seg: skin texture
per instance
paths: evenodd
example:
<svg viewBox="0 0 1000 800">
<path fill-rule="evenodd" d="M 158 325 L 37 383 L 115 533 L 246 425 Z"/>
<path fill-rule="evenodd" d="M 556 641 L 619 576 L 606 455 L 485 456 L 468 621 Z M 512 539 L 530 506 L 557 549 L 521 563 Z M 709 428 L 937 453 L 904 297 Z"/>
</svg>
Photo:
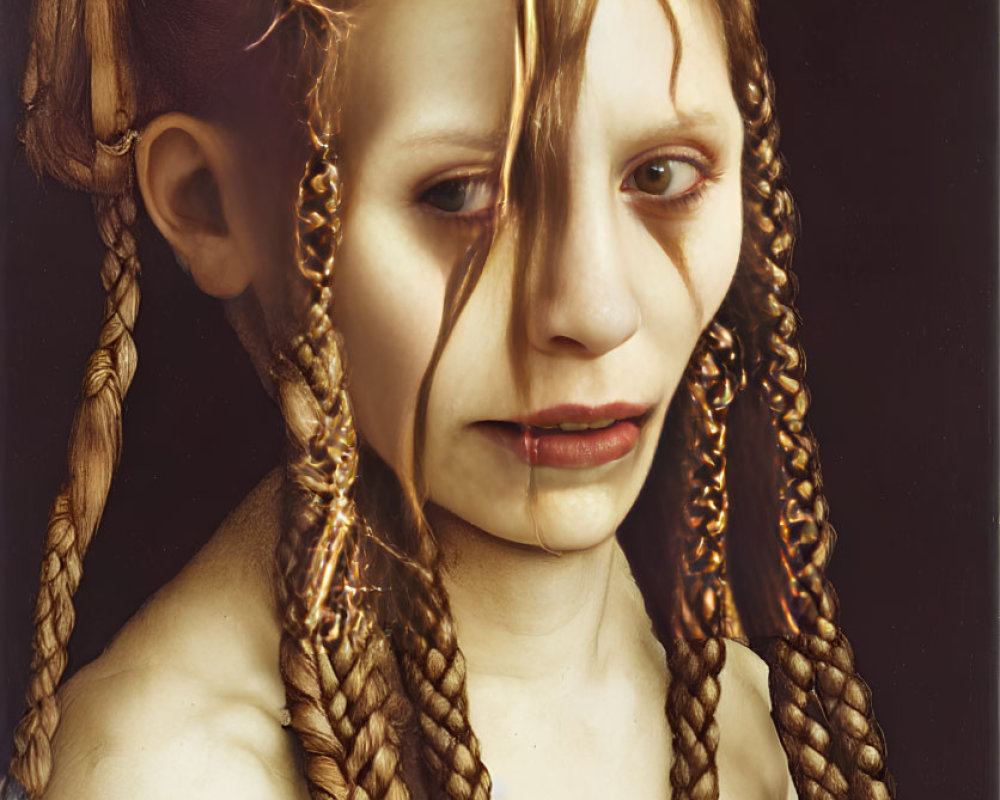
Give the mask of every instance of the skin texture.
<svg viewBox="0 0 1000 800">
<path fill-rule="evenodd" d="M 579 107 L 569 140 L 568 218 L 549 262 L 533 269 L 527 327 L 528 397 L 518 394 L 510 348 L 512 259 L 511 231 L 503 232 L 436 370 L 429 403 L 425 463 L 431 500 L 500 538 L 562 550 L 585 548 L 609 539 L 634 501 L 649 469 L 666 409 L 698 335 L 720 302 L 735 269 L 741 233 L 740 186 L 741 122 L 730 91 L 720 30 L 702 4 L 677 5 L 685 47 L 674 104 L 668 87 L 673 53 L 667 20 L 656 1 L 599 4 L 588 47 Z M 408 5 L 376 3 L 362 16 L 352 50 L 343 130 L 346 201 L 344 245 L 339 260 L 335 320 L 347 343 L 352 397 L 361 432 L 383 458 L 404 475 L 411 470 L 412 423 L 417 390 L 436 339 L 447 277 L 469 239 L 467 219 L 447 217 L 418 202 L 421 187 L 456 173 L 472 173 L 493 184 L 507 124 L 514 42 L 494 33 L 513 28 L 513 8 L 496 3 L 470 17 L 468 4 L 442 1 Z M 479 421 L 513 419 L 567 402 L 595 406 L 621 400 L 651 409 L 635 450 L 615 463 L 588 469 L 536 468 L 537 502 L 528 503 L 529 468 L 472 426 Z M 658 154 L 713 161 L 705 193 L 686 210 L 623 186 L 641 163 Z M 437 130 L 449 131 L 457 141 L 411 143 Z M 711 119 L 672 130 L 683 116 Z M 678 189 L 691 180 L 678 163 Z M 477 70 L 466 69 L 474 55 Z"/>
<path fill-rule="evenodd" d="M 109 800 L 242 797 L 264 800 L 305 800 L 308 796 L 295 753 L 294 736 L 280 727 L 285 693 L 275 661 L 280 630 L 272 598 L 271 553 L 279 533 L 278 504 L 281 478 L 276 470 L 233 512 L 195 559 L 127 624 L 107 651 L 68 681 L 59 692 L 65 711 L 54 741 L 55 769 L 45 800 L 99 798 Z M 554 675 L 547 684 L 513 680 L 519 691 L 502 693 L 470 687 L 475 723 L 485 735 L 491 730 L 505 731 L 520 745 L 521 753 L 494 752 L 486 736 L 486 756 L 499 784 L 494 797 L 536 797 L 535 791 L 520 793 L 517 779 L 527 768 L 568 762 L 578 769 L 600 757 L 601 782 L 582 793 L 597 798 L 599 789 L 629 790 L 628 772 L 643 755 L 634 743 L 670 741 L 662 730 L 663 679 L 650 686 L 645 675 L 610 680 L 604 699 L 637 715 L 628 720 L 626 712 L 595 724 L 609 708 L 594 710 Z M 751 651 L 729 641 L 718 717 L 723 736 L 718 755 L 723 799 L 794 797 L 768 710 L 766 666 Z M 669 746 L 654 753 L 657 766 L 666 775 Z M 579 797 L 560 788 L 552 797 Z M 510 768 L 509 757 L 531 757 Z M 627 595 L 614 600 L 626 606 L 635 600 Z M 549 700 L 542 709 L 532 708 L 532 701 Z M 665 789 L 646 796 L 668 797 Z M 487 684 L 492 678 L 483 674 L 476 681 Z M 619 735 L 629 738 L 614 749 Z M 553 735 L 560 720 L 562 736 Z"/>
<path fill-rule="evenodd" d="M 527 393 L 517 392 L 511 349 L 512 231 L 502 230 L 480 282 L 443 353 L 430 394 L 425 460 L 430 520 L 445 552 L 446 583 L 467 665 L 471 717 L 500 799 L 669 795 L 670 734 L 663 710 L 667 679 L 665 660 L 614 534 L 646 478 L 668 403 L 700 332 L 721 301 L 735 269 L 742 226 L 739 173 L 742 127 L 730 90 L 718 20 L 700 0 L 673 3 L 684 47 L 675 96 L 669 91 L 673 46 L 667 21 L 656 0 L 599 2 L 585 59 L 579 106 L 568 142 L 567 221 L 550 260 L 531 266 L 526 338 Z M 374 2 L 363 8 L 348 57 L 341 156 L 346 190 L 334 317 L 346 343 L 353 400 L 361 436 L 401 475 L 411 474 L 412 428 L 417 391 L 437 335 L 447 278 L 471 236 L 470 222 L 428 204 L 426 190 L 445 179 L 469 179 L 470 209 L 493 195 L 513 83 L 514 17 L 509 3 L 424 0 L 419 3 Z M 278 480 L 271 475 L 232 516 L 196 560 L 128 625 L 107 653 L 65 685 L 55 773 L 45 797 L 305 797 L 291 735 L 280 732 L 283 689 L 276 662 L 279 628 L 272 596 L 271 555 L 278 536 Z M 290 193 L 298 174 L 277 164 L 251 171 L 234 131 L 173 113 L 151 123 L 137 153 L 138 182 L 151 217 L 206 291 L 225 298 L 251 285 L 266 309 L 276 272 L 288 266 Z M 612 463 L 589 469 L 535 468 L 533 493 L 529 468 L 482 435 L 475 422 L 511 419 L 562 403 L 600 404 L 614 401 L 639 402 L 650 409 L 634 451 Z M 766 667 L 751 652 L 732 643 L 721 679 L 719 771 L 722 798 L 782 797 L 791 792 L 784 758 L 769 716 Z M 633 178 L 640 166 L 664 155 L 676 159 L 677 195 L 659 199 L 637 189 Z"/>
</svg>

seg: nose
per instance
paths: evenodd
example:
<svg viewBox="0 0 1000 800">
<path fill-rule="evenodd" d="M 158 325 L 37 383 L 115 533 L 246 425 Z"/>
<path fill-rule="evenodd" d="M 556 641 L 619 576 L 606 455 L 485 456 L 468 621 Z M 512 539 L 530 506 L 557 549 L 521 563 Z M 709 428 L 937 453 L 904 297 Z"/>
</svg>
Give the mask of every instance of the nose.
<svg viewBox="0 0 1000 800">
<path fill-rule="evenodd" d="M 529 341 L 536 350 L 553 355 L 575 355 L 594 357 L 608 353 L 628 341 L 640 328 L 642 323 L 639 299 L 630 281 L 625 243 L 611 209 L 593 199 L 573 198 L 579 202 L 571 203 L 561 230 L 536 268 L 531 283 L 533 289 L 528 306 L 527 324 Z"/>
</svg>

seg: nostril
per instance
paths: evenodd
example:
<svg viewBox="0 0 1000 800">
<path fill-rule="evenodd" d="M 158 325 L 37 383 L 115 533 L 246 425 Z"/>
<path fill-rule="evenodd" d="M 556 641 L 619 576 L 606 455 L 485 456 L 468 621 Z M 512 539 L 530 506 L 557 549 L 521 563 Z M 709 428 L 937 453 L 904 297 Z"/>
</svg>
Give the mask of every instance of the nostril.
<svg viewBox="0 0 1000 800">
<path fill-rule="evenodd" d="M 580 350 L 585 350 L 587 349 L 585 345 L 576 339 L 569 336 L 561 335 L 551 337 L 551 343 L 555 346 L 561 349 Z"/>
</svg>

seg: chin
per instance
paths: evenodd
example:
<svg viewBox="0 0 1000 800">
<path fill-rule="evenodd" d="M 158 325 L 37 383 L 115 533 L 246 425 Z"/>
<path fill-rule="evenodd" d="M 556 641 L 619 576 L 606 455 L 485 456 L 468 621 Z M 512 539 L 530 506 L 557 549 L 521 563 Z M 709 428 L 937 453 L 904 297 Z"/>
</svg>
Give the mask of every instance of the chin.
<svg viewBox="0 0 1000 800">
<path fill-rule="evenodd" d="M 638 496 L 647 475 L 657 443 L 652 433 L 659 433 L 659 419 L 654 419 L 635 449 L 620 460 L 581 470 L 539 466 L 529 468 L 501 448 L 484 447 L 481 437 L 467 438 L 454 448 L 429 447 L 427 464 L 432 502 L 467 524 L 495 538 L 516 544 L 557 552 L 581 551 L 596 547 L 612 539 Z"/>
<path fill-rule="evenodd" d="M 606 483 L 580 487 L 546 486 L 544 474 L 539 474 L 533 502 L 528 507 L 536 533 L 532 539 L 541 542 L 546 549 L 561 551 L 587 550 L 600 545 L 613 538 L 632 504 L 638 491 Z"/>
<path fill-rule="evenodd" d="M 487 492 L 472 492 L 461 498 L 440 497 L 434 504 L 446 509 L 452 518 L 456 518 L 496 539 L 518 545 L 537 548 L 541 551 L 570 552 L 587 550 L 602 545 L 614 537 L 619 526 L 625 517 L 637 492 L 623 492 L 621 488 L 604 484 L 571 487 L 545 486 L 545 475 L 540 473 L 532 491 L 520 491 L 516 497 L 498 498 Z"/>
</svg>

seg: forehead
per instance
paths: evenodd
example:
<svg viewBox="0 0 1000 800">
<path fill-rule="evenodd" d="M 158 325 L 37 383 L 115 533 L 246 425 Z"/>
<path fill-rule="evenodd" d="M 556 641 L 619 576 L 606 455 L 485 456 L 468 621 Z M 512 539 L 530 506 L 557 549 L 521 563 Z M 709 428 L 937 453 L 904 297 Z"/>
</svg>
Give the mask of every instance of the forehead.
<svg viewBox="0 0 1000 800">
<path fill-rule="evenodd" d="M 514 2 L 491 0 L 375 0 L 364 4 L 358 16 L 356 30 L 351 34 L 347 59 L 347 89 L 344 113 L 346 135 L 355 129 L 361 136 L 396 131 L 446 131 L 458 125 L 483 136 L 495 135 L 509 105 L 514 76 L 516 29 L 516 8 Z"/>
<path fill-rule="evenodd" d="M 598 2 L 588 40 L 584 88 L 634 107 L 653 102 L 660 108 L 677 107 L 686 111 L 689 107 L 703 105 L 723 87 L 728 90 L 728 71 L 722 27 L 715 4 L 710 0 L 605 0 Z M 670 93 L 674 62 L 678 55 L 675 98 Z M 676 26 L 678 41 L 672 36 L 671 17 Z"/>
<path fill-rule="evenodd" d="M 362 5 L 349 43 L 343 129 L 349 149 L 369 148 L 376 140 L 395 144 L 402 141 L 432 144 L 457 131 L 466 143 L 495 148 L 504 138 L 515 77 L 518 0 L 372 0 Z M 675 96 L 670 92 L 676 46 L 663 0 L 598 0 L 587 44 L 580 98 L 590 98 L 587 123 L 603 129 L 661 124 L 675 112 L 730 111 L 731 99 L 721 23 L 713 0 L 669 0 L 669 9 L 676 23 L 681 49 Z"/>
</svg>

